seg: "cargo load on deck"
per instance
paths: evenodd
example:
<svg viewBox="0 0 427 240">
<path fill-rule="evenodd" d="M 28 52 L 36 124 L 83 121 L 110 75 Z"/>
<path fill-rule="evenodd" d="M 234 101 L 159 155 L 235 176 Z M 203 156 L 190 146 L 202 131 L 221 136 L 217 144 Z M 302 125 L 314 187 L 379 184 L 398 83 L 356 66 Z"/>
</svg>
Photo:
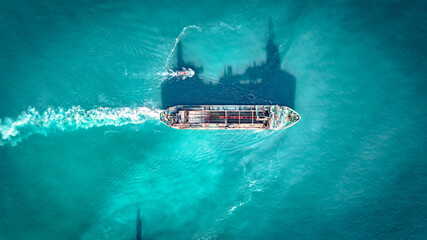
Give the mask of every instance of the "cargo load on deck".
<svg viewBox="0 0 427 240">
<path fill-rule="evenodd" d="M 290 127 L 300 120 L 300 115 L 290 108 L 277 105 L 180 105 L 171 107 L 160 113 L 160 117 L 161 121 L 170 127 L 178 129 L 229 129 L 242 130 L 246 129 L 255 130 L 263 129 L 268 130 L 272 130 L 285 129 Z"/>
</svg>

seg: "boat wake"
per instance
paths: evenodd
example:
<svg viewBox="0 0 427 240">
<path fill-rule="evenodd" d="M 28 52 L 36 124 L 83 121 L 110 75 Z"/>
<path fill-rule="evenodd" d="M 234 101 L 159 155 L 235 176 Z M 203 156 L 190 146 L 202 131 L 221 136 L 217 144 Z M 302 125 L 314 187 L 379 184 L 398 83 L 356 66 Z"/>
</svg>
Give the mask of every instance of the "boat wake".
<svg viewBox="0 0 427 240">
<path fill-rule="evenodd" d="M 240 25 L 236 26 L 233 26 L 223 22 L 218 23 L 220 24 L 214 24 L 202 26 L 192 25 L 187 26 L 183 28 L 179 34 L 175 39 L 174 43 L 166 59 L 165 69 L 169 69 L 172 68 L 170 61 L 171 60 L 179 42 L 184 36 L 187 30 L 190 29 L 194 29 L 198 31 L 198 32 L 207 31 L 217 33 L 218 31 L 227 30 L 236 31 L 240 30 L 241 26 Z"/>
<path fill-rule="evenodd" d="M 54 131 L 72 131 L 80 129 L 86 129 L 94 127 L 111 126 L 121 126 L 129 124 L 140 124 L 150 119 L 158 119 L 161 110 L 144 107 L 138 107 L 134 108 L 124 107 L 116 108 L 100 107 L 95 109 L 87 110 L 83 109 L 79 106 L 74 106 L 67 110 L 60 108 L 49 108 L 45 111 L 41 113 L 31 107 L 27 110 L 23 112 L 14 120 L 10 118 L 0 119 L 0 145 L 9 144 L 13 146 L 32 135 L 37 134 L 47 134 Z"/>
<path fill-rule="evenodd" d="M 185 27 L 184 27 L 178 36 L 178 37 L 175 38 L 175 41 L 173 46 L 166 59 L 166 62 L 165 69 L 167 69 L 171 68 L 170 61 L 180 40 L 181 40 L 185 33 L 187 29 L 195 29 L 199 31 L 199 32 L 203 29 L 199 26 L 195 25 L 190 25 Z"/>
</svg>

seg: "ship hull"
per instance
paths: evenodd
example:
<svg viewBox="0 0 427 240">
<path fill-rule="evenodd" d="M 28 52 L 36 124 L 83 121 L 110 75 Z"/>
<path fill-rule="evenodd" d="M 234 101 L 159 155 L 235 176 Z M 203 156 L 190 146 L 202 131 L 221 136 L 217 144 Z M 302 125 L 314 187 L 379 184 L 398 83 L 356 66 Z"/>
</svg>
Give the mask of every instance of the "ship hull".
<svg viewBox="0 0 427 240">
<path fill-rule="evenodd" d="M 300 120 L 300 115 L 290 108 L 276 105 L 178 105 L 167 109 L 160 113 L 160 117 L 161 121 L 170 127 L 177 129 L 208 130 L 276 130 L 288 128 Z"/>
</svg>

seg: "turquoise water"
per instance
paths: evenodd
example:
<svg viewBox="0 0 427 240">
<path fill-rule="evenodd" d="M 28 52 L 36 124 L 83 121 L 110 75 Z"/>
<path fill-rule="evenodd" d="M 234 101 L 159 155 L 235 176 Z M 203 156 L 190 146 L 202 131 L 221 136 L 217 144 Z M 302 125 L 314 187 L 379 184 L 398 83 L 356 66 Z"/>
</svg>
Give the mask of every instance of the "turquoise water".
<svg viewBox="0 0 427 240">
<path fill-rule="evenodd" d="M 0 143 L 0 239 L 137 239 L 137 211 L 140 210 L 142 239 L 425 239 L 427 235 L 426 208 L 427 99 L 426 68 L 426 4 L 422 1 L 237 1 L 187 2 L 163 1 L 152 2 L 132 1 L 109 2 L 95 1 L 18 1 L 0 4 L 0 131 L 2 139 Z M 296 78 L 295 109 L 303 119 L 289 130 L 275 132 L 227 131 L 177 131 L 162 124 L 154 118 L 161 106 L 162 73 L 175 64 L 176 42 L 182 39 L 184 59 L 204 67 L 203 77 L 215 83 L 222 75 L 224 65 L 229 64 L 242 71 L 253 61 L 264 62 L 269 16 L 273 21 L 282 67 Z"/>
</svg>

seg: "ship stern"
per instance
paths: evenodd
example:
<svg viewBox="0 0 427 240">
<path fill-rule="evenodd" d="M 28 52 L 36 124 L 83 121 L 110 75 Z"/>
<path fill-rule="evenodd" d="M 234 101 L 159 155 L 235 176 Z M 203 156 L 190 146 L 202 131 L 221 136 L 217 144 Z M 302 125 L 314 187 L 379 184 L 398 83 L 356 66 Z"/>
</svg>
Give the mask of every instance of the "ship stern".
<svg viewBox="0 0 427 240">
<path fill-rule="evenodd" d="M 160 118 L 161 122 L 162 122 L 167 125 L 167 126 L 172 127 L 172 125 L 169 119 L 168 118 L 168 113 L 166 111 L 162 111 L 160 114 Z"/>
</svg>

